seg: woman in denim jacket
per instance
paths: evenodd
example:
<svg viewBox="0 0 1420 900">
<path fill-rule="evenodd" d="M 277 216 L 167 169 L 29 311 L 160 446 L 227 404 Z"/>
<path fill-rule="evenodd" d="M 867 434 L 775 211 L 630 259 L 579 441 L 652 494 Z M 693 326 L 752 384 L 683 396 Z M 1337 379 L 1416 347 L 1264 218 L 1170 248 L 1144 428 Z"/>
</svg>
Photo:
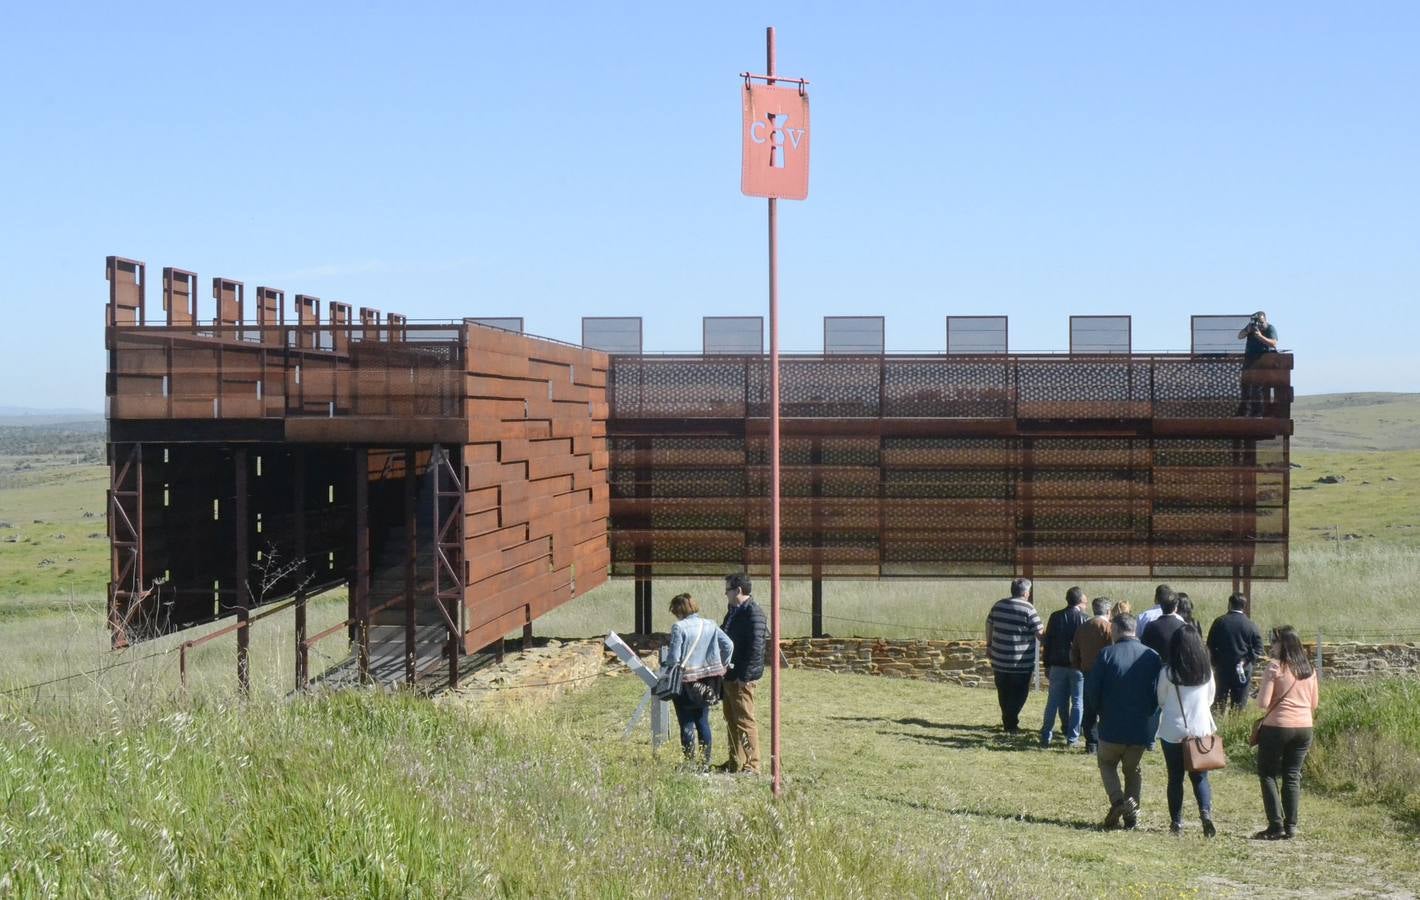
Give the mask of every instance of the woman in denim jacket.
<svg viewBox="0 0 1420 900">
<path fill-rule="evenodd" d="M 733 652 L 733 642 L 715 623 L 700 616 L 698 603 L 688 594 L 683 593 L 673 597 L 669 610 L 678 618 L 671 629 L 666 666 L 680 663 L 682 667 L 682 682 L 686 684 L 724 677 Z M 710 707 L 687 698 L 683 690 L 672 698 L 680 729 L 682 747 L 687 759 L 695 759 L 695 742 L 698 734 L 701 765 L 709 765 L 712 738 L 709 711 Z"/>
</svg>

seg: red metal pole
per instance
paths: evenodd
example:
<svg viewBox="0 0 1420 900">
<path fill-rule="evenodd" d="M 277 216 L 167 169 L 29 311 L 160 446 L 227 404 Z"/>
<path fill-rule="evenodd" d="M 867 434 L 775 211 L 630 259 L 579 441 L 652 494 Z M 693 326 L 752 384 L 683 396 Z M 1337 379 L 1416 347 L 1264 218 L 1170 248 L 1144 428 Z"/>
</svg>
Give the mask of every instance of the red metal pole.
<svg viewBox="0 0 1420 900">
<path fill-rule="evenodd" d="M 780 747 L 780 702 L 781 696 L 780 647 L 780 529 L 781 525 L 780 488 L 780 405 L 777 268 L 777 200 L 771 196 L 768 201 L 769 309 L 770 362 L 770 480 L 771 526 L 770 588 L 771 598 L 770 625 L 771 641 L 771 758 L 772 792 L 776 797 L 782 793 L 782 773 Z M 772 86 L 776 72 L 775 47 L 775 30 L 771 25 L 766 32 L 766 73 Z"/>
</svg>

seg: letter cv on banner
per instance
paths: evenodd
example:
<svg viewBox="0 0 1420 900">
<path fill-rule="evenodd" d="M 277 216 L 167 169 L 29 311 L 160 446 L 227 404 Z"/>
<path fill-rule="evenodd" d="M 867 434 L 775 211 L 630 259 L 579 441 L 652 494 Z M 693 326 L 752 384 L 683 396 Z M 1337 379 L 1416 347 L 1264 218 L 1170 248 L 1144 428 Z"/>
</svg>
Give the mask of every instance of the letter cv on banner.
<svg viewBox="0 0 1420 900">
<path fill-rule="evenodd" d="M 808 191 L 810 130 L 809 97 L 802 87 L 782 87 L 747 83 L 742 91 L 743 123 L 741 193 L 750 196 L 796 200 L 806 199 Z"/>
</svg>

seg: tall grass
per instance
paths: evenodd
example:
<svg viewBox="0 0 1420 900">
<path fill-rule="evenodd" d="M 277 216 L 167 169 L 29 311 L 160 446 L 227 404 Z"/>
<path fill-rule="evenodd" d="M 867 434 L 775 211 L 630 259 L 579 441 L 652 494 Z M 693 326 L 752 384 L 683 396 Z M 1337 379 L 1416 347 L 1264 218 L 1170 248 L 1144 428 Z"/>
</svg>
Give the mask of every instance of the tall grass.
<svg viewBox="0 0 1420 900">
<path fill-rule="evenodd" d="M 1086 758 L 1019 748 L 1020 758 L 999 754 L 1011 746 L 981 732 L 995 714 L 991 693 L 904 681 L 793 672 L 785 689 L 797 779 L 787 802 L 772 801 L 762 781 L 704 777 L 680 770 L 673 752 L 650 757 L 644 744 L 613 739 L 641 688 L 630 678 L 600 680 L 585 694 L 550 706 L 478 707 L 459 697 L 436 703 L 404 693 L 361 691 L 291 698 L 282 679 L 257 681 L 250 701 L 235 701 L 228 659 L 215 658 L 207 691 L 177 691 L 170 668 L 137 669 L 56 684 L 37 700 L 25 694 L 0 697 L 0 892 L 24 896 L 663 896 L 689 890 L 725 896 L 1019 896 L 1057 887 L 1058 868 L 1072 877 L 1060 896 L 1089 894 L 1084 877 L 1114 837 L 1077 831 L 1071 823 L 1095 812 L 1099 793 Z M 1309 770 L 1308 785 L 1390 803 L 1406 785 L 1402 778 L 1373 784 L 1359 752 L 1350 770 L 1326 754 L 1355 751 L 1346 734 L 1388 737 L 1416 754 L 1415 687 L 1401 683 L 1374 691 L 1327 683 L 1314 765 L 1338 777 L 1328 783 Z M 1371 865 L 1366 837 L 1337 849 Z M 1042 857 L 1002 854 L 1003 845 L 1019 838 Z M 1223 847 L 1211 864 L 1222 865 L 1239 851 Z M 1160 847 L 1130 851 L 1147 862 Z M 989 798 L 971 785 L 990 780 Z"/>
<path fill-rule="evenodd" d="M 1331 640 L 1351 636 L 1364 640 L 1399 639 L 1420 640 L 1420 608 L 1403 588 L 1420 581 L 1420 548 L 1390 545 L 1311 546 L 1292 552 L 1289 582 L 1256 582 L 1253 586 L 1254 617 L 1263 628 L 1290 623 L 1310 639 L 1319 632 Z M 920 580 L 826 581 L 824 587 L 824 628 L 833 635 L 980 639 L 989 605 L 1007 593 L 1007 579 L 938 581 Z M 547 636 L 591 636 L 611 630 L 630 631 L 634 621 L 631 579 L 614 579 L 535 621 L 536 633 Z M 1137 613 L 1152 604 L 1154 582 L 1039 579 L 1035 587 L 1035 605 L 1044 612 L 1062 606 L 1066 588 L 1078 583 L 1089 595 L 1129 600 Z M 690 591 L 712 615 L 723 609 L 723 583 L 719 579 L 668 579 L 654 581 L 654 628 L 666 632 L 673 620 L 666 608 L 672 595 Z M 781 601 L 783 634 L 797 636 L 810 634 L 810 584 L 802 580 L 785 580 Z M 1189 593 L 1204 627 L 1225 610 L 1231 582 L 1176 580 L 1170 586 Z M 755 591 L 762 605 L 768 605 L 768 579 L 759 579 Z"/>
<path fill-rule="evenodd" d="M 232 697 L 236 686 L 236 636 L 231 633 L 189 651 L 187 687 L 180 681 L 179 648 L 183 642 L 232 624 L 233 618 L 140 643 L 120 651 L 113 651 L 102 597 L 71 595 L 63 611 L 17 617 L 5 622 L 0 632 L 0 698 L 13 708 L 43 710 L 49 715 L 83 717 L 207 700 L 219 701 Z M 253 624 L 250 639 L 250 673 L 254 694 L 281 697 L 295 686 L 295 637 L 293 613 L 288 610 Z M 347 613 L 343 590 L 310 599 L 308 606 L 308 635 L 342 621 Z M 343 634 L 336 634 L 312 648 L 311 668 L 313 675 L 344 660 L 350 654 Z"/>
<path fill-rule="evenodd" d="M 146 718 L 115 710 L 108 721 L 44 712 L 29 716 L 0 711 L 0 797 L 7 798 L 0 833 L 0 892 L 28 896 L 490 896 L 660 897 L 689 890 L 704 896 L 790 895 L 797 896 L 943 895 L 966 885 L 958 865 L 946 871 L 880 845 L 869 832 L 832 820 L 804 796 L 782 804 L 769 800 L 761 782 L 710 781 L 679 770 L 667 755 L 649 767 L 643 750 L 613 743 L 594 746 L 565 734 L 554 719 L 517 715 L 496 719 L 454 711 L 405 694 L 351 692 L 289 703 L 154 705 Z"/>
<path fill-rule="evenodd" d="M 1420 683 L 1413 679 L 1393 678 L 1357 682 L 1323 681 L 1312 744 L 1304 765 L 1304 790 L 1314 789 L 1352 798 L 1360 802 L 1385 804 L 1413 828 L 1420 829 Z M 1223 733 L 1230 747 L 1245 748 L 1247 734 L 1261 710 L 1231 715 L 1223 722 Z M 1249 748 L 1237 760 L 1255 768 L 1255 752 Z"/>
</svg>

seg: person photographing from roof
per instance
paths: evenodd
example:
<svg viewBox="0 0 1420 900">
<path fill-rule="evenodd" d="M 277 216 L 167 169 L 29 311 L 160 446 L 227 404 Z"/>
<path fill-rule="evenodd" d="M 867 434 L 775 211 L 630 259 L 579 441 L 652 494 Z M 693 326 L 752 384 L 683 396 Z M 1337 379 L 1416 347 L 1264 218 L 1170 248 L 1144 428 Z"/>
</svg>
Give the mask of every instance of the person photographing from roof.
<svg viewBox="0 0 1420 900">
<path fill-rule="evenodd" d="M 1242 374 L 1243 400 L 1242 414 L 1248 416 L 1260 416 L 1264 414 L 1269 392 L 1268 385 L 1260 381 L 1262 376 L 1252 376 L 1248 370 L 1261 367 L 1261 362 L 1268 354 L 1277 353 L 1278 335 L 1276 328 L 1269 323 L 1265 311 L 1259 310 L 1252 315 L 1247 323 L 1238 333 L 1237 337 L 1246 341 L 1244 352 L 1244 370 Z"/>
</svg>

